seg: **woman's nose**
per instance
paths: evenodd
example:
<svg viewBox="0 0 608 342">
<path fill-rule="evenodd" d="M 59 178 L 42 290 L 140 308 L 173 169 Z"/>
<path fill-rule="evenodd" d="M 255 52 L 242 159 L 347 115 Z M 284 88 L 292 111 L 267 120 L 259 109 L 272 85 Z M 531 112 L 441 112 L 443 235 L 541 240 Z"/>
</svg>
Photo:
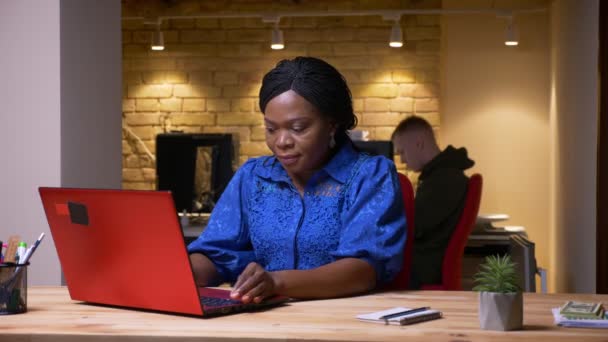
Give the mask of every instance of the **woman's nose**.
<svg viewBox="0 0 608 342">
<path fill-rule="evenodd" d="M 293 145 L 293 140 L 291 136 L 288 132 L 284 131 L 282 131 L 278 134 L 276 142 L 278 148 L 284 148 L 289 147 Z"/>
</svg>

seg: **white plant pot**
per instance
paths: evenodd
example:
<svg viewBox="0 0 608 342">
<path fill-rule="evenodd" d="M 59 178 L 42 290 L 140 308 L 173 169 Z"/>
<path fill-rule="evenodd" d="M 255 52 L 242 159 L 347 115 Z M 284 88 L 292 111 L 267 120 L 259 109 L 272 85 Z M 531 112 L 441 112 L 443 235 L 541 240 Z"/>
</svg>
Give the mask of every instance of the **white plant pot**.
<svg viewBox="0 0 608 342">
<path fill-rule="evenodd" d="M 479 315 L 480 327 L 485 330 L 496 330 L 500 331 L 517 330 L 521 329 L 523 325 L 523 297 L 521 292 L 513 293 L 505 293 L 479 292 Z"/>
</svg>

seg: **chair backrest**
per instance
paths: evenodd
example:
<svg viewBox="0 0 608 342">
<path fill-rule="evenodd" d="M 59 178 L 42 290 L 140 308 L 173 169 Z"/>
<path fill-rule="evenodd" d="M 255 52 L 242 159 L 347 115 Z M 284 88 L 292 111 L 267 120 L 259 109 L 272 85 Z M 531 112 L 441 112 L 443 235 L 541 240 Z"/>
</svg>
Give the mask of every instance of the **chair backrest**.
<svg viewBox="0 0 608 342">
<path fill-rule="evenodd" d="M 482 189 L 482 176 L 479 174 L 473 174 L 470 178 L 468 182 L 467 192 L 463 211 L 457 224 L 452 234 L 444 255 L 442 267 L 442 279 L 441 290 L 461 290 L 462 262 L 465 247 L 469 236 L 474 226 L 479 211 Z"/>
<path fill-rule="evenodd" d="M 400 183 L 406 218 L 407 230 L 407 235 L 403 258 L 403 266 L 401 272 L 394 278 L 392 282 L 387 285 L 384 289 L 391 290 L 403 290 L 408 288 L 409 282 L 411 265 L 414 236 L 414 193 L 412 184 L 408 177 L 401 173 L 398 173 L 399 181 Z"/>
</svg>

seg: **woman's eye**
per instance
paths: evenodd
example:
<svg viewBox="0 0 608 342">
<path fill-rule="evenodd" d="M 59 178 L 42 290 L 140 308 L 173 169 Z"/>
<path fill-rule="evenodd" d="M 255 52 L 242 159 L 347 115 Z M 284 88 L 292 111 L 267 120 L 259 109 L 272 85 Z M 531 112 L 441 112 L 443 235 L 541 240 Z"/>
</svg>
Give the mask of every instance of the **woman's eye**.
<svg viewBox="0 0 608 342">
<path fill-rule="evenodd" d="M 292 127 L 292 130 L 295 132 L 301 132 L 306 128 L 304 127 L 299 126 L 296 126 Z"/>
<path fill-rule="evenodd" d="M 271 127 L 266 127 L 266 131 L 269 133 L 273 133 L 275 130 L 275 128 Z"/>
</svg>

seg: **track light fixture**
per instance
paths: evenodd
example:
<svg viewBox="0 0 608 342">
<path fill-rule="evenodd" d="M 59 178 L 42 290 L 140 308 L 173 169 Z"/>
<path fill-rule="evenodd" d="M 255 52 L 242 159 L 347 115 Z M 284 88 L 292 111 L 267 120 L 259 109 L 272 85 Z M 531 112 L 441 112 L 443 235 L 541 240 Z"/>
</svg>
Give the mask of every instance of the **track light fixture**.
<svg viewBox="0 0 608 342">
<path fill-rule="evenodd" d="M 279 28 L 279 22 L 282 17 L 304 17 L 367 16 L 380 16 L 385 20 L 393 22 L 390 35 L 389 46 L 396 48 L 403 47 L 403 33 L 400 24 L 401 15 L 438 15 L 461 14 L 494 14 L 499 18 L 507 19 L 505 31 L 505 46 L 518 46 L 518 34 L 516 26 L 513 22 L 514 13 L 529 13 L 546 12 L 548 8 L 540 7 L 538 8 L 519 9 L 513 10 L 481 9 L 413 9 L 389 10 L 368 10 L 340 11 L 278 12 L 270 14 L 263 12 L 231 13 L 210 13 L 179 16 L 159 16 L 155 22 L 147 22 L 145 17 L 138 16 L 134 17 L 123 17 L 122 20 L 144 20 L 144 24 L 156 25 L 156 29 L 152 35 L 151 50 L 164 50 L 164 43 L 163 34 L 160 28 L 162 20 L 209 18 L 225 19 L 223 18 L 261 18 L 263 23 L 273 23 L 273 28 L 271 38 L 271 48 L 276 50 L 285 48 L 283 33 Z"/>
<path fill-rule="evenodd" d="M 278 22 L 277 20 L 274 27 L 272 32 L 271 43 L 271 49 L 275 50 L 279 50 L 284 49 L 284 39 L 282 30 L 280 30 L 278 26 Z"/>
<path fill-rule="evenodd" d="M 158 20 L 156 27 L 153 33 L 152 32 L 151 50 L 157 51 L 161 51 L 164 50 L 164 40 L 163 33 L 160 28 L 161 26 L 161 20 Z"/>
<path fill-rule="evenodd" d="M 517 46 L 518 44 L 518 34 L 517 29 L 513 22 L 513 18 L 509 17 L 507 20 L 507 24 L 505 28 L 505 45 L 508 46 Z"/>
<path fill-rule="evenodd" d="M 389 46 L 395 48 L 399 48 L 403 46 L 403 36 L 401 27 L 398 20 L 396 20 L 393 24 L 391 31 L 389 43 Z"/>
<path fill-rule="evenodd" d="M 401 14 L 397 13 L 393 13 L 389 14 L 386 14 L 382 16 L 383 19 L 389 21 L 393 21 L 393 26 L 392 24 L 389 40 L 389 46 L 393 48 L 399 48 L 403 46 L 403 35 L 400 23 L 401 18 Z"/>
<path fill-rule="evenodd" d="M 279 28 L 279 25 L 281 17 L 274 15 L 269 16 L 262 16 L 262 23 L 269 23 L 273 24 L 273 29 L 271 33 L 271 49 L 276 50 L 280 50 L 285 48 L 283 33 Z"/>
</svg>

